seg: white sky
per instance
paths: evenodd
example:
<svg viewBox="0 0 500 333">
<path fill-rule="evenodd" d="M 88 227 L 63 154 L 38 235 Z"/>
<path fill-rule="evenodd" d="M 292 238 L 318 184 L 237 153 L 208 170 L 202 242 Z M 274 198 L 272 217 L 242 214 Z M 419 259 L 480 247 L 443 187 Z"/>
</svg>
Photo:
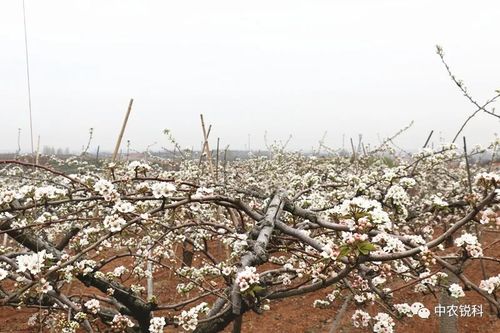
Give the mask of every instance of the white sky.
<svg viewBox="0 0 500 333">
<path fill-rule="evenodd" d="M 449 142 L 467 116 L 475 110 L 452 83 L 435 53 L 434 44 L 443 45 L 449 63 L 458 78 L 463 79 L 474 97 L 481 103 L 494 95 L 494 90 L 500 88 L 500 1 L 291 1 L 216 1 L 121 1 L 26 0 L 33 109 L 34 133 L 41 136 L 41 146 L 69 147 L 77 151 L 86 143 L 90 126 L 95 129 L 93 149 L 99 144 L 101 149 L 112 150 L 129 100 L 133 96 L 135 102 L 124 140 L 131 140 L 132 149 L 142 150 L 148 145 L 158 141 L 153 150 L 168 144 L 161 131 L 169 127 L 181 145 L 199 147 L 202 140 L 198 114 L 203 113 L 207 123 L 213 124 L 212 145 L 219 136 L 223 145 L 230 144 L 232 148 L 244 148 L 250 132 L 252 149 L 264 147 L 264 131 L 268 131 L 269 140 L 286 140 L 289 134 L 294 134 L 289 148 L 310 150 L 327 130 L 326 144 L 335 147 L 342 146 L 342 134 L 355 138 L 362 132 L 366 142 L 377 143 L 377 132 L 383 137 L 391 135 L 414 120 L 415 126 L 395 142 L 408 149 L 422 146 L 431 128 Z M 22 0 L 0 0 L 0 151 L 15 151 L 17 144 L 17 128 L 22 128 L 22 149 L 30 150 L 24 47 Z M 472 121 L 465 132 L 470 143 L 486 144 L 500 128 L 498 120 L 482 113 Z"/>
</svg>

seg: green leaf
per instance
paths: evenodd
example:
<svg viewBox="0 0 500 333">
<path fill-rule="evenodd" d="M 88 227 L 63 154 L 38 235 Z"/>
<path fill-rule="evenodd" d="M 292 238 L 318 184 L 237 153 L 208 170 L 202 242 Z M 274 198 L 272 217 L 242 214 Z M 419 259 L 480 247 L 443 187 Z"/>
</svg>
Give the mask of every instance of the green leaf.
<svg viewBox="0 0 500 333">
<path fill-rule="evenodd" d="M 308 201 L 304 201 L 302 204 L 302 208 L 306 209 L 310 207 L 312 204 L 312 203 Z"/>
<path fill-rule="evenodd" d="M 340 248 L 340 250 L 338 258 L 342 258 L 342 257 L 346 256 L 351 253 L 351 249 L 350 247 L 346 245 L 342 245 Z"/>
<path fill-rule="evenodd" d="M 266 289 L 263 287 L 259 285 L 255 285 L 252 289 L 253 292 L 257 295 L 261 295 Z"/>
<path fill-rule="evenodd" d="M 372 251 L 376 249 L 375 245 L 367 241 L 363 241 L 357 245 L 357 249 L 360 250 L 358 251 L 364 255 L 368 255 L 370 251 Z"/>
</svg>

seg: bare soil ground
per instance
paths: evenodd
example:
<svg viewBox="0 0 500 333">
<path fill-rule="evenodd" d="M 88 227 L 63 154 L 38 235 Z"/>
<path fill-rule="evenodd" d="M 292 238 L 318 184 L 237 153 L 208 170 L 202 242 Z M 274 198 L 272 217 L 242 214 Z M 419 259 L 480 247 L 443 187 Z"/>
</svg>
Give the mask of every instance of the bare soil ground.
<svg viewBox="0 0 500 333">
<path fill-rule="evenodd" d="M 242 332 L 247 333 L 296 333 L 328 333 L 332 326 L 333 321 L 344 300 L 336 300 L 332 307 L 327 309 L 317 309 L 312 306 L 315 299 L 321 299 L 332 290 L 326 290 L 306 295 L 272 302 L 270 310 L 261 315 L 251 312 L 244 314 Z M 398 291 L 394 295 L 398 302 L 422 302 L 431 312 L 431 316 L 427 319 L 422 319 L 418 317 L 409 318 L 396 322 L 395 332 L 439 332 L 439 318 L 434 312 L 434 307 L 439 304 L 438 298 L 431 294 L 425 295 L 417 294 L 412 291 L 413 287 L 409 287 Z M 459 299 L 459 304 L 482 305 L 483 313 L 482 317 L 458 317 L 459 333 L 500 332 L 500 320 L 496 316 L 490 315 L 488 303 L 474 291 L 466 291 L 466 297 Z M 45 330 L 41 331 L 27 326 L 27 318 L 37 310 L 6 308 L 2 307 L 0 311 L 0 333 L 49 332 Z M 183 299 L 175 290 L 177 279 L 171 276 L 170 272 L 163 271 L 156 274 L 155 279 L 155 294 L 164 302 L 175 302 Z M 354 304 L 350 304 L 337 332 L 368 332 L 368 330 L 353 327 L 350 319 L 355 308 Z M 500 246 L 486 247 L 492 243 L 499 239 L 498 233 L 484 233 L 485 256 L 500 257 Z M 465 275 L 473 282 L 478 284 L 482 277 L 479 260 L 475 260 L 465 268 Z M 484 264 L 489 277 L 500 273 L 500 264 L 486 260 Z M 369 306 L 369 311 L 372 315 L 384 310 L 377 306 Z M 79 293 L 79 285 L 75 282 L 71 287 L 73 293 Z M 176 329 L 170 328 L 165 332 L 183 332 L 180 328 Z M 230 324 L 223 332 L 231 332 Z M 166 315 L 167 311 L 156 315 Z M 92 290 L 97 294 L 100 293 L 96 290 Z"/>
</svg>

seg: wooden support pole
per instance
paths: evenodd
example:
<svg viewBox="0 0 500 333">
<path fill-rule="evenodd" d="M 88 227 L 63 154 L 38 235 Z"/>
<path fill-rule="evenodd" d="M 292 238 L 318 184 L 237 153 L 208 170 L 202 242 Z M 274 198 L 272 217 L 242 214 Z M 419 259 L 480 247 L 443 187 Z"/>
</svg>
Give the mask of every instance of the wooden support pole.
<svg viewBox="0 0 500 333">
<path fill-rule="evenodd" d="M 210 125 L 209 124 L 208 130 L 206 134 L 206 140 L 204 139 L 201 144 L 201 151 L 198 165 L 200 166 L 202 162 L 204 154 L 208 148 L 208 138 L 209 138 L 212 126 Z M 208 155 L 206 156 L 207 160 L 208 160 Z"/>
<path fill-rule="evenodd" d="M 151 255 L 151 250 L 149 247 L 146 253 L 147 259 L 147 270 L 148 274 L 147 279 L 147 300 L 150 301 L 153 297 L 154 293 L 153 272 L 153 267 L 151 259 L 150 261 Z"/>
<path fill-rule="evenodd" d="M 35 165 L 38 165 L 39 163 L 40 147 L 40 135 L 38 135 L 37 144 L 35 159 Z"/>
<path fill-rule="evenodd" d="M 219 162 L 219 150 L 220 138 L 217 138 L 216 156 L 216 168 L 215 173 L 216 181 L 218 181 Z"/>
<path fill-rule="evenodd" d="M 130 100 L 125 118 L 116 144 L 113 155 L 112 160 L 115 161 L 120 147 L 123 136 L 128 120 L 132 108 L 133 100 L 134 99 L 130 99 Z"/>
<path fill-rule="evenodd" d="M 208 136 L 210 132 L 211 127 L 210 125 L 209 132 L 206 131 L 206 129 L 204 121 L 203 114 L 200 114 L 200 116 L 202 128 L 204 139 L 204 148 L 207 155 L 208 164 L 209 164 L 210 173 L 213 175 L 213 169 L 211 152 L 209 146 L 208 140 Z"/>
<path fill-rule="evenodd" d="M 356 153 L 354 145 L 352 138 L 350 138 L 350 140 L 352 151 L 352 161 L 355 161 L 356 159 Z"/>
<path fill-rule="evenodd" d="M 127 146 L 126 157 L 126 161 L 130 160 L 129 159 L 130 149 L 130 140 L 127 140 Z"/>
<path fill-rule="evenodd" d="M 225 147 L 224 154 L 223 171 L 224 181 L 224 185 L 227 185 L 226 167 L 227 163 L 227 152 L 229 148 L 229 145 Z"/>
</svg>

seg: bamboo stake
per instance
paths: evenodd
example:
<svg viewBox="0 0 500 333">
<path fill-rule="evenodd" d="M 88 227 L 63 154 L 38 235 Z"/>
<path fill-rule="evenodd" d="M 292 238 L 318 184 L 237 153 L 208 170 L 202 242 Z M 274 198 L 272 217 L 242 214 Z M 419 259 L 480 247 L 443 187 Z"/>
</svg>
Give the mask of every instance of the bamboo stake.
<svg viewBox="0 0 500 333">
<path fill-rule="evenodd" d="M 321 139 L 320 139 L 318 147 L 317 156 L 320 156 L 322 147 L 323 146 L 327 135 L 327 131 L 325 131 Z M 314 147 L 312 147 L 312 153 L 314 153 Z"/>
<path fill-rule="evenodd" d="M 40 135 L 38 135 L 37 145 L 35 161 L 35 165 L 38 165 L 39 163 L 39 158 L 40 142 Z"/>
<path fill-rule="evenodd" d="M 130 140 L 127 140 L 127 146 L 126 157 L 126 161 L 130 160 L 129 159 L 130 147 Z"/>
<path fill-rule="evenodd" d="M 226 169 L 227 161 L 227 152 L 229 148 L 229 145 L 225 147 L 224 153 L 224 157 L 223 168 L 224 184 L 226 187 L 227 183 Z"/>
<path fill-rule="evenodd" d="M 350 138 L 350 140 L 352 151 L 352 160 L 355 161 L 356 159 L 356 153 L 354 145 L 352 138 Z"/>
<path fill-rule="evenodd" d="M 20 141 L 21 133 L 21 128 L 18 128 L 17 145 L 18 147 L 16 153 L 16 160 L 19 155 L 21 151 Z"/>
<path fill-rule="evenodd" d="M 361 150 L 362 140 L 362 134 L 358 134 L 358 145 L 356 151 L 358 154 Z"/>
<path fill-rule="evenodd" d="M 207 133 L 207 140 L 203 140 L 201 143 L 201 151 L 199 161 L 199 166 L 201 165 L 203 158 L 203 154 L 206 153 L 208 138 L 209 138 L 212 126 L 210 124 Z M 208 157 L 207 158 L 208 160 Z"/>
<path fill-rule="evenodd" d="M 147 270 L 149 273 L 147 277 L 147 300 L 150 301 L 153 297 L 154 292 L 153 288 L 153 272 L 152 261 L 150 260 L 151 254 L 151 249 L 148 249 L 146 254 L 147 256 Z"/>
<path fill-rule="evenodd" d="M 211 153 L 209 147 L 208 138 L 209 132 L 207 133 L 204 121 L 203 114 L 200 114 L 201 123 L 202 127 L 203 134 L 205 143 L 204 142 L 204 146 L 207 156 L 207 157 L 209 164 L 210 173 L 213 175 L 213 169 Z M 211 127 L 211 125 L 209 130 L 210 132 Z"/>
<path fill-rule="evenodd" d="M 217 138 L 217 142 L 216 155 L 216 181 L 218 181 L 218 177 L 219 163 L 219 150 L 220 138 Z"/>
<path fill-rule="evenodd" d="M 115 161 L 117 156 L 123 135 L 126 127 L 131 110 L 132 109 L 133 99 L 130 99 L 129 105 L 127 111 L 121 130 L 115 147 L 113 155 L 112 160 Z"/>
</svg>

